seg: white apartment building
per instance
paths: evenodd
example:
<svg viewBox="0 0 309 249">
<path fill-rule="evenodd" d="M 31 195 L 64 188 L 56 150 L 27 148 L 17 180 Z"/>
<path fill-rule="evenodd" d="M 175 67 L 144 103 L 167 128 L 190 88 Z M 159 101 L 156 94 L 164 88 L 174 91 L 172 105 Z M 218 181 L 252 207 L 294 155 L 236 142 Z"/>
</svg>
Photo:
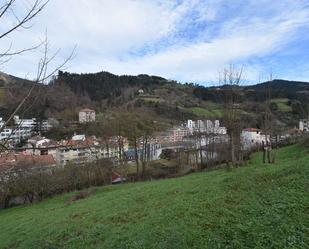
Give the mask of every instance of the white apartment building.
<svg viewBox="0 0 309 249">
<path fill-rule="evenodd" d="M 309 118 L 307 119 L 301 119 L 299 122 L 299 129 L 300 131 L 309 132 Z"/>
<path fill-rule="evenodd" d="M 220 121 L 218 120 L 213 120 L 215 121 L 209 120 L 204 120 L 206 121 L 200 120 L 195 121 L 191 120 L 188 120 L 186 126 L 190 131 L 207 132 L 205 133 L 219 134 L 223 135 L 227 134 L 227 131 L 225 127 L 220 126 Z"/>
<path fill-rule="evenodd" d="M 95 120 L 96 115 L 94 110 L 86 108 L 81 110 L 80 109 L 79 116 L 79 122 L 81 123 L 94 122 Z"/>
<path fill-rule="evenodd" d="M 30 129 L 20 128 L 12 128 L 6 127 L 0 134 L 0 140 L 6 140 L 13 143 L 14 144 L 20 143 L 21 141 L 30 137 L 32 132 L 31 131 Z"/>
<path fill-rule="evenodd" d="M 197 120 L 196 124 L 196 128 L 201 131 L 205 131 L 206 127 L 204 122 L 201 120 Z"/>
<path fill-rule="evenodd" d="M 0 117 L 0 128 L 2 128 L 5 124 L 5 123 L 2 117 Z"/>
<path fill-rule="evenodd" d="M 14 123 L 16 127 L 33 130 L 36 128 L 39 130 L 46 131 L 52 128 L 52 124 L 48 121 L 50 120 L 43 120 L 39 121 L 35 118 L 27 119 L 21 119 L 19 116 L 15 115 L 13 119 L 14 119 Z"/>
<path fill-rule="evenodd" d="M 195 129 L 195 121 L 191 120 L 188 120 L 187 123 L 187 128 L 191 130 L 194 129 Z"/>
<path fill-rule="evenodd" d="M 267 139 L 266 135 L 261 132 L 261 130 L 254 128 L 246 128 L 248 129 L 244 129 L 241 134 L 242 144 L 244 149 L 249 149 L 255 147 L 260 146 L 264 143 L 263 142 L 266 144 Z M 269 139 L 268 140 L 269 142 Z"/>
<path fill-rule="evenodd" d="M 13 119 L 14 119 L 14 123 L 17 127 L 24 128 L 32 130 L 34 129 L 37 123 L 36 118 L 28 119 L 20 119 L 20 117 L 16 115 L 15 115 Z"/>
</svg>

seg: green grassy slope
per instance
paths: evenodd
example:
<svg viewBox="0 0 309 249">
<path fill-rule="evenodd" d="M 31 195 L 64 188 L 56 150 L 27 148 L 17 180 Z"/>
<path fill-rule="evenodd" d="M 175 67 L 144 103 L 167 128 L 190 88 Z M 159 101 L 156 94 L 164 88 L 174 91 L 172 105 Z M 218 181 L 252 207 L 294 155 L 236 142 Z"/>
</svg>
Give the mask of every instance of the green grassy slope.
<svg viewBox="0 0 309 249">
<path fill-rule="evenodd" d="M 280 98 L 276 99 L 272 99 L 271 101 L 272 103 L 276 103 L 279 111 L 282 112 L 292 112 L 292 107 L 288 105 L 289 99 L 287 98 Z"/>
<path fill-rule="evenodd" d="M 218 118 L 222 117 L 222 113 L 220 109 L 216 109 L 208 110 L 204 108 L 200 107 L 192 107 L 187 109 L 192 112 L 198 116 L 200 117 L 207 118 Z"/>
<path fill-rule="evenodd" d="M 192 174 L 185 177 L 158 181 L 97 188 L 95 193 L 87 199 L 81 200 L 69 205 L 63 204 L 72 194 L 66 194 L 29 206 L 10 209 L 0 211 L 0 248 L 143 248 L 147 249 L 154 248 L 236 248 L 308 248 L 308 240 L 305 235 L 308 230 L 308 197 L 306 185 L 309 173 L 309 152 L 297 146 L 291 146 L 279 150 L 277 165 L 261 165 L 261 155 L 256 155 L 248 166 L 229 171 L 223 170 Z"/>
</svg>

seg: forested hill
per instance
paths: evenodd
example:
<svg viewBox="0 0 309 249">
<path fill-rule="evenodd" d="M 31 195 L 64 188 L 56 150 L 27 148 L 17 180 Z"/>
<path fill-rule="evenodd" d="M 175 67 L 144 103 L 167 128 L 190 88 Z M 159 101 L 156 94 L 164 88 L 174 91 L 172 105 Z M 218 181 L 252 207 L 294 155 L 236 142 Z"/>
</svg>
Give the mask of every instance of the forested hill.
<svg viewBox="0 0 309 249">
<path fill-rule="evenodd" d="M 303 97 L 308 99 L 309 89 L 309 82 L 290 81 L 278 79 L 275 80 L 247 86 L 241 86 L 239 87 L 243 97 L 242 100 L 245 101 L 245 100 L 258 101 L 265 100 L 268 94 L 273 98 L 279 98 L 298 99 Z M 217 92 L 229 86 L 209 87 L 200 86 L 196 86 L 194 90 L 194 95 L 203 99 L 211 99 L 215 100 L 215 96 Z"/>
<path fill-rule="evenodd" d="M 155 88 L 159 88 L 165 84 L 172 83 L 161 77 L 155 76 L 151 76 L 143 74 L 136 76 L 125 75 L 119 76 L 112 74 L 108 72 L 90 73 L 82 74 L 73 74 L 66 72 L 59 71 L 58 77 L 54 84 L 64 83 L 69 86 L 74 93 L 78 95 L 87 95 L 94 101 L 100 101 L 104 99 L 117 98 L 126 95 L 130 94 L 134 94 L 136 89 L 142 89 L 147 92 L 151 92 Z M 134 89 L 133 92 L 129 89 Z"/>
<path fill-rule="evenodd" d="M 216 87 L 207 87 L 194 84 L 182 84 L 156 76 L 151 76 L 143 74 L 136 76 L 123 75 L 119 76 L 106 72 L 78 74 L 59 71 L 58 75 L 47 85 L 37 86 L 33 95 L 28 100 L 20 115 L 27 117 L 38 116 L 42 118 L 53 117 L 62 120 L 76 120 L 79 109 L 85 107 L 93 108 L 99 113 L 104 114 L 130 108 L 140 112 L 147 112 L 151 114 L 157 119 L 161 119 L 170 122 L 179 122 L 189 118 L 221 118 L 223 111 L 222 99 L 220 95 L 226 86 Z M 272 111 L 276 121 L 280 124 L 292 127 L 297 125 L 298 119 L 308 116 L 309 106 L 309 83 L 283 80 L 272 80 L 274 81 L 248 86 L 239 86 L 239 100 L 247 126 L 260 127 L 265 109 L 266 96 L 270 95 Z M 3 117 L 9 114 L 29 88 L 29 82 L 12 76 L 1 74 L 0 82 L 2 87 L 0 93 L 0 112 Z"/>
</svg>

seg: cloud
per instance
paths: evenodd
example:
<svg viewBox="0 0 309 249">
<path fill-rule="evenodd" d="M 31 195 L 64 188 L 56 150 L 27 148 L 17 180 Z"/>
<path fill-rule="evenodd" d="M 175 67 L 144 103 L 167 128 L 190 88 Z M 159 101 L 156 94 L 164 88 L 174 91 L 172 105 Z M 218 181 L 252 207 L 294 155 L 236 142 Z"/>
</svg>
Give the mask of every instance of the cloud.
<svg viewBox="0 0 309 249">
<path fill-rule="evenodd" d="M 53 0 L 37 20 L 33 29 L 21 32 L 12 38 L 16 47 L 22 47 L 37 41 L 46 27 L 48 31 L 49 38 L 54 48 L 61 47 L 60 58 L 65 56 L 76 43 L 78 47 L 76 59 L 70 63 L 69 71 L 80 72 L 94 72 L 104 70 L 119 74 L 138 74 L 142 73 L 155 74 L 182 81 L 199 82 L 215 81 L 220 70 L 229 63 L 246 65 L 249 80 L 256 80 L 262 72 L 267 70 L 269 66 L 263 58 L 270 58 L 275 61 L 279 53 L 288 51 L 290 43 L 304 38 L 309 40 L 309 36 L 301 32 L 309 23 L 309 7 L 306 1 L 296 0 L 271 1 L 265 0 L 258 1 L 184 0 L 119 0 L 115 1 L 103 0 L 65 0 Z M 19 74 L 32 71 L 31 66 L 35 65 L 38 55 L 28 54 L 18 58 L 6 65 L 7 71 Z M 294 59 L 292 53 L 289 58 Z"/>
</svg>

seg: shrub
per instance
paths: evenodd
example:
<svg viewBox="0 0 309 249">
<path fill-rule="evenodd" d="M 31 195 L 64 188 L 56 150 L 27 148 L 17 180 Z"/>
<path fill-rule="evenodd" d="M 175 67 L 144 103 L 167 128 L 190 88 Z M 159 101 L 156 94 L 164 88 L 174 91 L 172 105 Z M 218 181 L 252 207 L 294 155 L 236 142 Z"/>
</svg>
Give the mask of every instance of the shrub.
<svg viewBox="0 0 309 249">
<path fill-rule="evenodd" d="M 109 160 L 101 160 L 96 162 L 84 165 L 69 165 L 63 168 L 57 168 L 53 169 L 49 168 L 36 168 L 31 170 L 20 167 L 7 172 L 0 182 L 0 207 L 4 208 L 20 204 L 31 203 L 35 201 L 39 201 L 47 197 L 66 192 L 84 189 L 93 186 L 97 186 L 106 185 L 111 183 L 111 170 L 110 166 L 111 164 Z"/>
</svg>

